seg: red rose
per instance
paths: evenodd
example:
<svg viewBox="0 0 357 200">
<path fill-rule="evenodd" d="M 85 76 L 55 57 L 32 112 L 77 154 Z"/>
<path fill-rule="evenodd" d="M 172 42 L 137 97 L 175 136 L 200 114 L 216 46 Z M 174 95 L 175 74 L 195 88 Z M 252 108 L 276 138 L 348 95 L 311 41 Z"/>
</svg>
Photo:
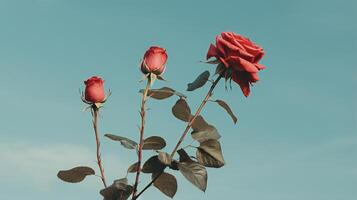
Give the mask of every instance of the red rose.
<svg viewBox="0 0 357 200">
<path fill-rule="evenodd" d="M 165 65 L 168 57 L 165 49 L 157 46 L 153 46 L 149 48 L 144 55 L 143 60 L 141 64 L 141 71 L 145 74 L 149 73 L 153 73 L 157 75 L 159 75 L 163 73 L 165 69 Z"/>
<path fill-rule="evenodd" d="M 207 53 L 207 59 L 212 57 L 216 57 L 225 67 L 231 71 L 231 78 L 240 86 L 243 93 L 246 97 L 250 95 L 250 84 L 257 82 L 259 78 L 257 74 L 259 70 L 265 69 L 265 67 L 258 63 L 264 55 L 264 50 L 260 47 L 252 42 L 247 38 L 232 32 L 225 32 L 221 33 L 221 36 L 216 36 L 216 47 L 212 43 Z"/>
<path fill-rule="evenodd" d="M 105 96 L 104 85 L 104 81 L 102 78 L 95 76 L 92 77 L 88 79 L 89 80 L 84 81 L 85 86 L 85 100 L 91 103 L 100 103 L 104 101 L 106 97 Z"/>
</svg>

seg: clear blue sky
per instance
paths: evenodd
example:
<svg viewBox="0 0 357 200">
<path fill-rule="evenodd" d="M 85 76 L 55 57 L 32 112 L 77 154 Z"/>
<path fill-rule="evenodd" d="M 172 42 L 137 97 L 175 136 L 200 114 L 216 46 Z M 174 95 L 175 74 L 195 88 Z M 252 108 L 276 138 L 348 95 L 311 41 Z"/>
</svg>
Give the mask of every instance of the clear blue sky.
<svg viewBox="0 0 357 200">
<path fill-rule="evenodd" d="M 175 1 L 153 0 L 149 1 L 39 0 L 0 0 L 0 95 L 1 99 L 0 132 L 0 199 L 76 200 L 80 199 L 95 200 L 101 199 L 97 191 L 101 188 L 100 180 L 93 176 L 79 184 L 66 184 L 56 179 L 57 169 L 64 169 L 79 165 L 89 165 L 96 169 L 94 136 L 92 131 L 90 113 L 80 111 L 84 106 L 78 95 L 78 89 L 83 87 L 83 80 L 92 75 L 101 75 L 106 81 L 106 87 L 112 90 L 113 94 L 103 110 L 100 125 L 101 132 L 119 134 L 135 139 L 139 137 L 136 125 L 140 122 L 138 113 L 140 97 L 137 91 L 145 85 L 138 82 L 141 78 L 138 63 L 144 52 L 150 45 L 160 45 L 167 49 L 169 59 L 165 76 L 170 83 L 155 83 L 154 87 L 169 86 L 184 92 L 187 83 L 191 81 L 202 71 L 212 67 L 198 62 L 204 59 L 208 46 L 221 31 L 233 31 L 247 36 L 265 48 L 266 55 L 261 62 L 268 68 L 260 73 L 261 81 L 255 85 L 249 98 L 245 98 L 238 87 L 234 85 L 232 91 L 225 91 L 223 81 L 218 88 L 214 96 L 226 100 L 239 117 L 238 124 L 234 126 L 229 116 L 214 104 L 208 104 L 203 113 L 209 122 L 215 125 L 223 136 L 221 140 L 227 164 L 223 169 L 209 169 L 209 180 L 207 193 L 200 192 L 178 174 L 179 189 L 175 199 L 186 200 L 196 199 L 283 200 L 353 200 L 357 195 L 356 59 L 356 2 L 345 0 L 309 0 L 289 1 L 285 0 L 217 1 Z M 169 141 L 167 151 L 171 150 L 185 125 L 171 116 L 171 107 L 177 99 L 173 98 L 162 102 L 149 101 L 147 135 L 161 135 Z M 126 167 L 135 160 L 134 154 L 111 141 L 103 140 L 103 160 L 110 180 L 124 176 Z M 186 92 L 191 108 L 195 109 L 207 90 L 207 86 L 193 93 Z M 168 199 L 152 187 L 143 199 L 148 200 Z"/>
</svg>

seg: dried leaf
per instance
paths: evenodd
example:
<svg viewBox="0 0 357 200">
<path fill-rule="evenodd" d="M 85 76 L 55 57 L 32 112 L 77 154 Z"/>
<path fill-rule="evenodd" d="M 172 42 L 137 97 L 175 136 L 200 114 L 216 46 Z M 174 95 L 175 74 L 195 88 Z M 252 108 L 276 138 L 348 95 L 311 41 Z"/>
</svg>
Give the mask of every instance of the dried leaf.
<svg viewBox="0 0 357 200">
<path fill-rule="evenodd" d="M 226 111 L 230 116 L 235 124 L 236 124 L 237 120 L 237 117 L 236 117 L 231 109 L 227 103 L 222 100 L 215 100 L 215 102 L 217 102 L 222 108 L 226 110 Z"/>
<path fill-rule="evenodd" d="M 142 168 L 142 172 L 145 173 L 154 173 L 159 172 L 165 168 L 165 164 L 164 166 L 159 160 L 157 155 L 155 156 L 153 156 L 147 160 L 144 164 Z"/>
<path fill-rule="evenodd" d="M 133 187 L 126 182 L 128 182 L 126 178 L 121 179 L 117 180 L 116 179 L 112 185 L 100 191 L 100 193 L 104 198 L 104 200 L 126 200 L 129 198 L 133 191 Z"/>
<path fill-rule="evenodd" d="M 165 152 L 159 152 L 158 159 L 163 165 L 170 166 L 172 161 L 170 154 L 169 154 Z"/>
<path fill-rule="evenodd" d="M 172 95 L 176 95 L 182 98 L 186 98 L 186 96 L 181 93 L 178 92 L 168 87 L 161 87 L 163 88 L 155 89 L 150 89 L 148 92 L 148 96 L 153 98 L 159 100 L 165 99 L 171 97 Z M 143 93 L 144 91 L 143 89 L 138 92 Z"/>
<path fill-rule="evenodd" d="M 218 168 L 223 167 L 225 163 L 219 141 L 212 139 L 211 139 L 201 143 L 197 150 L 196 154 L 198 162 L 203 165 L 207 167 L 211 167 Z"/>
<path fill-rule="evenodd" d="M 130 173 L 134 173 L 138 171 L 139 167 L 139 163 L 137 162 L 128 167 L 127 172 Z"/>
<path fill-rule="evenodd" d="M 77 167 L 67 170 L 62 170 L 58 172 L 57 177 L 63 181 L 71 183 L 77 183 L 83 181 L 86 176 L 95 174 L 95 172 L 92 168 L 84 166 L 79 166 L 81 167 Z"/>
<path fill-rule="evenodd" d="M 209 124 L 204 120 L 202 116 L 197 116 L 192 125 L 193 132 L 191 134 L 192 138 L 200 142 L 207 141 L 205 140 L 213 139 L 217 140 L 221 137 L 217 130 L 214 126 Z"/>
<path fill-rule="evenodd" d="M 183 121 L 188 122 L 191 118 L 191 111 L 185 99 L 179 99 L 172 108 L 172 112 L 175 117 Z"/>
<path fill-rule="evenodd" d="M 204 71 L 206 72 L 201 73 L 193 82 L 188 84 L 187 91 L 192 91 L 201 87 L 205 85 L 205 84 L 208 80 L 210 75 L 209 71 Z"/>
<path fill-rule="evenodd" d="M 105 134 L 104 136 L 109 138 L 115 141 L 119 141 L 125 148 L 130 149 L 135 149 L 137 147 L 137 143 L 134 141 L 125 137 L 115 135 L 111 134 Z"/>
<path fill-rule="evenodd" d="M 182 162 L 193 162 L 193 161 L 184 149 L 180 148 L 182 149 L 180 149 L 176 152 L 179 154 L 179 161 Z"/>
<path fill-rule="evenodd" d="M 209 125 L 204 119 L 201 115 L 200 115 L 196 117 L 191 126 L 193 127 L 191 128 L 195 131 L 198 131 L 205 130 Z"/>
<path fill-rule="evenodd" d="M 178 166 L 179 169 L 183 176 L 194 185 L 200 189 L 200 190 L 205 191 L 207 186 L 207 172 L 204 166 L 203 166 L 196 162 L 180 162 Z"/>
<path fill-rule="evenodd" d="M 158 136 L 153 136 L 146 138 L 144 141 L 143 146 L 143 150 L 158 150 L 163 149 L 166 145 L 166 143 L 164 139 Z"/>
<path fill-rule="evenodd" d="M 218 131 L 214 126 L 210 125 L 205 129 L 201 131 L 195 131 L 191 132 L 191 134 L 192 138 L 198 141 L 198 142 L 202 142 L 210 139 L 214 139 L 217 140 L 221 138 L 220 133 L 219 135 Z"/>
<path fill-rule="evenodd" d="M 168 173 L 163 172 L 156 180 L 155 179 L 154 186 L 157 188 L 163 193 L 169 197 L 172 198 L 174 197 L 177 191 L 177 182 L 176 178 L 172 175 Z M 152 179 L 153 179 L 158 175 L 153 173 L 152 175 Z"/>
</svg>

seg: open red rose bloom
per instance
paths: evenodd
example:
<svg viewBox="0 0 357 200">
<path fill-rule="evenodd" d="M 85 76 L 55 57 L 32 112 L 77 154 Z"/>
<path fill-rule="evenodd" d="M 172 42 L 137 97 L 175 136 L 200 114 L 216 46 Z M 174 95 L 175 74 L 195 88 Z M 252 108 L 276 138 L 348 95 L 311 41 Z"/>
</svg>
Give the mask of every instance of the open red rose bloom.
<svg viewBox="0 0 357 200">
<path fill-rule="evenodd" d="M 265 69 L 265 67 L 258 63 L 264 55 L 264 50 L 260 47 L 252 42 L 247 38 L 232 32 L 224 32 L 220 34 L 222 35 L 216 37 L 216 45 L 211 44 L 209 49 L 207 53 L 207 59 L 214 57 L 223 64 L 226 68 L 231 70 L 231 76 L 230 78 L 240 86 L 243 93 L 246 97 L 250 95 L 250 85 L 258 81 L 259 79 L 258 74 L 257 74 L 259 70 Z"/>
</svg>

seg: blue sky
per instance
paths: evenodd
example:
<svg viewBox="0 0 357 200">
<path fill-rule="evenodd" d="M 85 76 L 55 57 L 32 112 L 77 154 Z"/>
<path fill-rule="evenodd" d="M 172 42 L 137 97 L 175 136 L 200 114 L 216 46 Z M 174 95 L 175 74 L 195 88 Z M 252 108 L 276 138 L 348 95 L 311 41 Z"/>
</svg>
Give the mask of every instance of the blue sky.
<svg viewBox="0 0 357 200">
<path fill-rule="evenodd" d="M 0 0 L 0 93 L 2 109 L 0 117 L 0 199 L 45 199 L 58 200 L 99 199 L 100 180 L 95 177 L 90 177 L 80 184 L 66 184 L 56 179 L 56 171 L 79 165 L 89 165 L 96 169 L 94 136 L 92 131 L 90 113 L 81 111 L 84 106 L 78 95 L 78 89 L 83 87 L 83 80 L 92 75 L 101 75 L 106 81 L 106 87 L 112 90 L 113 94 L 103 110 L 100 126 L 102 133 L 118 134 L 132 138 L 139 138 L 136 125 L 140 122 L 138 112 L 140 101 L 138 90 L 145 85 L 138 82 L 142 76 L 138 68 L 138 63 L 144 52 L 150 45 L 160 45 L 167 49 L 169 59 L 165 76 L 170 81 L 166 83 L 155 82 L 154 87 L 168 86 L 184 92 L 187 83 L 191 81 L 202 71 L 208 69 L 213 73 L 213 67 L 197 62 L 204 59 L 208 46 L 221 31 L 233 31 L 247 36 L 265 48 L 266 54 L 261 63 L 268 67 L 260 73 L 261 81 L 254 86 L 250 97 L 245 99 L 238 86 L 233 86 L 233 91 L 225 91 L 223 82 L 216 88 L 215 97 L 227 101 L 238 116 L 238 125 L 233 125 L 229 116 L 214 104 L 208 104 L 203 113 L 207 120 L 218 128 L 222 136 L 221 142 L 227 165 L 221 169 L 209 169 L 209 181 L 206 193 L 202 193 L 177 173 L 179 188 L 175 199 L 200 199 L 211 200 L 219 198 L 250 200 L 338 200 L 351 200 L 357 197 L 357 177 L 356 60 L 357 52 L 356 2 L 345 0 L 314 0 L 288 1 L 284 0 L 258 1 L 164 1 L 154 0 L 146 2 L 141 1 L 17 0 Z M 175 119 L 170 112 L 176 98 L 163 101 L 149 101 L 147 135 L 160 135 L 168 140 L 167 152 L 171 150 L 186 125 Z M 127 166 L 135 161 L 135 155 L 114 142 L 103 139 L 103 161 L 110 181 L 123 177 Z M 207 86 L 194 92 L 186 92 L 191 109 L 195 109 L 208 89 Z M 147 200 L 168 199 L 152 187 L 143 199 Z"/>
</svg>

